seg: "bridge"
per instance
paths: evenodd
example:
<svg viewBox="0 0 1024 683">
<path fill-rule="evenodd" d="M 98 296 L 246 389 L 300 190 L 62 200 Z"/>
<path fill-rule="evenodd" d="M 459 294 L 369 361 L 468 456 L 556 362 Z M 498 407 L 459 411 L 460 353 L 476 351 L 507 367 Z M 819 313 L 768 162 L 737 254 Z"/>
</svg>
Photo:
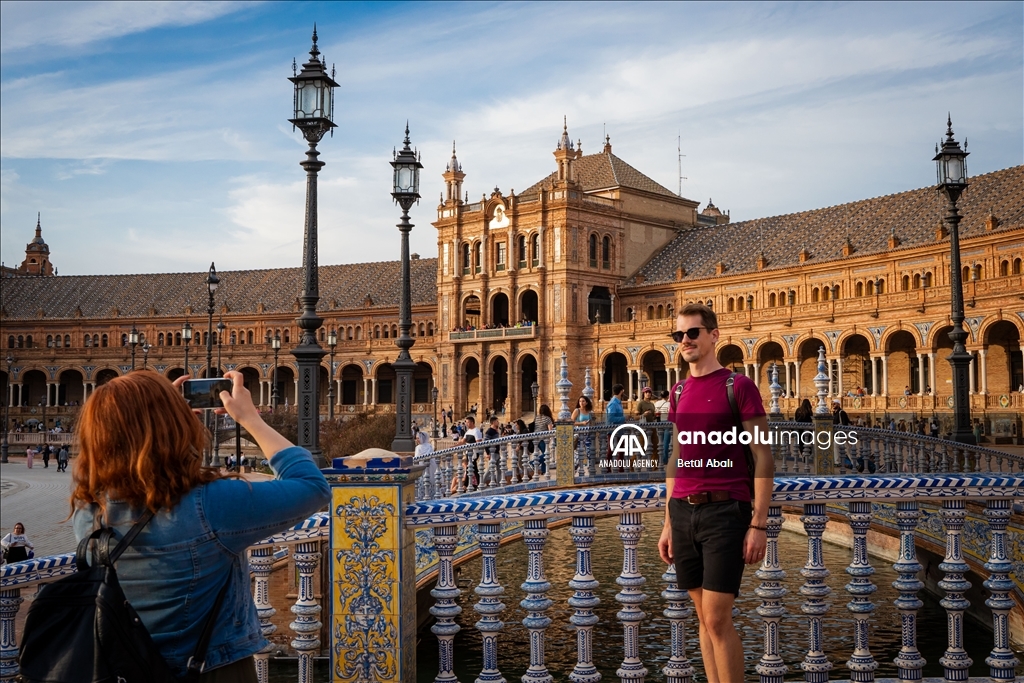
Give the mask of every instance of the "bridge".
<svg viewBox="0 0 1024 683">
<path fill-rule="evenodd" d="M 639 423 L 649 435 L 647 457 L 628 467 L 611 467 L 606 461 L 609 425 L 578 427 L 561 420 L 551 432 L 519 435 L 437 451 L 424 458 L 359 456 L 336 460 L 325 473 L 332 486 L 331 508 L 248 549 L 260 629 L 273 643 L 256 657 L 259 681 L 269 683 L 271 661 L 279 650 L 295 653 L 297 681 L 309 683 L 326 656 L 332 681 L 458 681 L 460 614 L 470 608 L 478 614 L 479 681 L 501 683 L 501 664 L 523 670 L 523 683 L 548 683 L 556 676 L 580 683 L 600 680 L 596 658 L 622 652 L 615 675 L 623 683 L 657 680 L 691 683 L 698 668 L 686 646 L 697 626 L 686 592 L 677 587 L 673 568 L 639 561 L 645 513 L 664 511 L 665 496 L 659 446 L 669 435 L 666 423 Z M 1019 664 L 1010 641 L 1024 643 L 1024 457 L 914 434 L 834 426 L 823 416 L 812 424 L 771 421 L 776 475 L 768 524 L 768 551 L 755 575 L 760 649 L 748 675 L 762 683 L 780 683 L 802 672 L 804 681 L 827 681 L 842 667 L 853 681 L 920 680 L 927 664 L 919 642 L 919 614 L 927 581 L 921 556 L 935 553 L 946 628 L 940 680 L 1014 681 Z M 5 566 L 0 574 L 0 680 L 14 681 L 17 674 L 17 624 L 24 591 L 74 571 L 73 553 Z M 613 625 L 599 623 L 598 588 L 592 565 L 595 544 L 621 546 L 622 571 L 616 579 L 620 637 L 596 640 Z M 981 652 L 965 648 L 965 615 L 981 606 L 968 600 L 971 573 L 984 578 L 984 613 L 992 624 L 991 640 Z M 892 661 L 880 661 L 873 652 L 874 614 L 887 606 L 899 616 L 899 649 Z M 888 606 L 873 598 L 878 559 L 868 542 L 891 537 L 895 595 Z M 417 629 L 426 622 L 436 642 L 437 672 L 417 671 Z M 825 539 L 836 531 L 854 550 L 848 566 L 826 566 Z M 474 605 L 465 600 L 455 567 L 476 558 L 481 563 Z M 807 539 L 804 560 L 779 553 L 782 528 L 798 528 Z M 510 610 L 501 597 L 516 582 L 524 591 L 522 625 L 503 622 Z M 498 576 L 499 557 L 522 542 L 528 560 L 511 575 Z M 830 603 L 829 575 L 847 573 L 845 607 Z M 554 647 L 572 649 L 575 661 L 567 670 L 552 670 L 547 663 Z M 841 628 L 852 644 L 842 656 L 824 646 L 830 628 Z M 806 636 L 797 659 L 781 634 L 796 620 Z M 513 644 L 501 636 L 514 630 L 523 635 L 524 662 L 502 656 Z M 644 632 L 668 625 L 662 652 L 642 646 Z M 566 576 L 571 595 L 561 608 L 552 599 L 554 575 Z M 567 527 L 572 548 L 550 547 L 548 537 L 556 527 Z M 615 519 L 618 538 L 597 537 L 605 517 Z M 984 661 L 986 678 L 970 678 L 972 663 Z M 795 592 L 785 587 L 790 572 L 805 579 Z M 816 434 L 828 432 L 830 448 L 815 447 Z M 893 679 L 874 676 L 882 665 L 896 671 Z M 552 552 L 573 562 L 569 569 L 551 561 Z M 574 631 L 575 648 L 562 642 L 565 628 Z M 288 576 L 296 576 L 294 586 L 274 590 Z M 857 442 L 836 436 L 856 430 Z"/>
</svg>

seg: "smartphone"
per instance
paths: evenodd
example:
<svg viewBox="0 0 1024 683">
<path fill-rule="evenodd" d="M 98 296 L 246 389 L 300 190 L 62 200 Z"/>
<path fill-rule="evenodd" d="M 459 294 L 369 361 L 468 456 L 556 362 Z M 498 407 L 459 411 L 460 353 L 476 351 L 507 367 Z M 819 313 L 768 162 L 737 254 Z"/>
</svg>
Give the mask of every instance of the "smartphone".
<svg viewBox="0 0 1024 683">
<path fill-rule="evenodd" d="M 232 380 L 221 378 L 212 378 L 210 379 L 202 379 L 186 380 L 182 385 L 183 396 L 192 409 L 214 409 L 223 407 L 220 397 L 220 391 L 232 391 Z"/>
</svg>

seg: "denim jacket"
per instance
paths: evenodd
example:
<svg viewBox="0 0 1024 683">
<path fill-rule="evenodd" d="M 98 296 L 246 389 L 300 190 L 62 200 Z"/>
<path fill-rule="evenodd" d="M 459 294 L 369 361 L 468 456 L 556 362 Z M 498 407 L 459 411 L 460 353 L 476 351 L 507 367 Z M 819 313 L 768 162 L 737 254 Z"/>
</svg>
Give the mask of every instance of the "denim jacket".
<svg viewBox="0 0 1024 683">
<path fill-rule="evenodd" d="M 330 499 L 330 488 L 306 449 L 291 447 L 276 454 L 270 462 L 278 477 L 273 481 L 253 482 L 237 479 L 222 479 L 192 489 L 170 510 L 160 509 L 116 563 L 118 578 L 126 596 L 139 615 L 173 672 L 182 678 L 217 595 L 230 575 L 230 582 L 206 655 L 206 671 L 237 661 L 261 650 L 267 643 L 260 630 L 251 592 L 246 547 L 292 526 L 324 507 Z M 120 538 L 142 514 L 120 501 L 109 501 L 105 521 L 116 528 L 116 538 Z M 77 510 L 73 517 L 75 536 L 80 540 L 97 528 L 98 506 Z"/>
</svg>

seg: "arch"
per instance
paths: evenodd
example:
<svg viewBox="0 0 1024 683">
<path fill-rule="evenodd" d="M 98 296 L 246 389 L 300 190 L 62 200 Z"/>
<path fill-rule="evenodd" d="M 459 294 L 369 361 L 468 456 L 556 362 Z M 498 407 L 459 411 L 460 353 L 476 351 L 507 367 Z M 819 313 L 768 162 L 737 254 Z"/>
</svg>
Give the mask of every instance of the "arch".
<svg viewBox="0 0 1024 683">
<path fill-rule="evenodd" d="M 854 293 L 856 297 L 861 297 L 865 295 L 864 288 L 864 282 L 858 281 L 855 285 L 855 289 Z"/>
<path fill-rule="evenodd" d="M 480 327 L 481 317 L 481 302 L 479 297 L 475 294 L 470 294 L 463 299 L 461 308 L 462 310 L 462 320 L 460 326 L 469 329 L 475 329 Z"/>
<path fill-rule="evenodd" d="M 503 292 L 499 291 L 492 295 L 490 309 L 490 324 L 494 327 L 507 327 L 509 323 L 509 297 Z"/>
<path fill-rule="evenodd" d="M 83 373 L 76 369 L 65 369 L 58 376 L 57 401 L 58 405 L 80 405 L 84 402 L 85 396 L 85 385 Z"/>
<path fill-rule="evenodd" d="M 340 371 L 341 387 L 341 405 L 359 405 L 367 402 L 365 397 L 364 369 L 362 364 L 353 362 L 344 364 Z"/>
<path fill-rule="evenodd" d="M 1011 270 L 1012 275 L 1020 275 L 1022 272 L 1022 259 L 1018 257 L 1013 259 Z"/>
<path fill-rule="evenodd" d="M 598 264 L 598 235 L 594 233 L 589 234 L 588 247 L 589 264 L 591 268 L 597 268 Z"/>
<path fill-rule="evenodd" d="M 525 235 L 517 235 L 515 242 L 515 257 L 519 268 L 526 268 L 528 264 L 527 240 Z"/>
<path fill-rule="evenodd" d="M 9 335 L 8 340 L 8 344 L 7 348 L 11 349 L 15 348 L 16 341 L 14 335 Z"/>
<path fill-rule="evenodd" d="M 649 305 L 647 308 L 647 320 L 653 320 L 654 318 L 655 313 L 655 309 L 653 305 Z"/>
<path fill-rule="evenodd" d="M 999 275 L 1003 277 L 1010 275 L 1010 262 L 1007 260 L 1002 260 L 999 265 Z"/>
<path fill-rule="evenodd" d="M 503 355 L 497 354 L 493 354 L 490 363 L 490 371 L 491 389 L 490 394 L 491 402 L 489 407 L 495 414 L 504 415 L 504 411 L 505 402 L 509 395 L 509 366 L 508 361 Z"/>
<path fill-rule="evenodd" d="M 523 414 L 529 413 L 534 414 L 534 405 L 532 391 L 532 386 L 534 382 L 538 383 L 538 391 L 539 389 L 539 384 L 538 363 L 536 357 L 530 353 L 523 353 L 518 357 L 520 385 L 519 390 L 520 401 L 519 412 Z M 540 393 L 538 392 L 538 405 L 540 398 Z"/>
<path fill-rule="evenodd" d="M 612 304 L 611 293 L 607 287 L 599 286 L 594 286 L 588 295 L 588 320 L 592 322 L 609 323 L 612 321 Z"/>
<path fill-rule="evenodd" d="M 433 321 L 428 321 L 427 326 L 427 335 L 431 337 L 434 336 L 434 325 Z"/>
<path fill-rule="evenodd" d="M 985 331 L 984 339 L 987 346 L 986 371 L 988 393 L 997 395 L 1017 391 L 1024 383 L 1024 360 L 1021 355 L 1021 333 L 1016 324 L 1006 320 L 993 322 Z"/>
<path fill-rule="evenodd" d="M 37 369 L 30 369 L 20 374 L 19 378 L 23 386 L 22 391 L 22 406 L 36 406 L 46 402 L 47 386 L 47 381 L 45 373 L 41 370 Z"/>
<path fill-rule="evenodd" d="M 966 282 L 970 280 L 970 276 L 971 270 L 970 266 L 966 265 L 962 266 L 961 278 L 962 282 Z"/>
<path fill-rule="evenodd" d="M 291 366 L 279 364 L 277 368 L 276 389 L 278 406 L 296 406 L 296 401 L 295 372 Z"/>
<path fill-rule="evenodd" d="M 480 364 L 477 358 L 470 356 L 463 361 L 462 382 L 463 406 L 466 412 L 476 414 L 478 411 L 481 398 Z"/>
<path fill-rule="evenodd" d="M 603 374 L 603 386 L 599 388 L 601 398 L 605 401 L 610 400 L 612 395 L 612 386 L 615 384 L 621 384 L 628 389 L 630 384 L 630 379 L 628 369 L 628 361 L 626 357 L 623 353 L 617 351 L 613 351 L 606 354 L 602 362 Z"/>
<path fill-rule="evenodd" d="M 157 346 L 164 346 L 164 343 L 165 337 L 163 332 L 159 333 L 158 332 L 157 341 Z"/>
<path fill-rule="evenodd" d="M 532 267 L 536 267 L 539 265 L 541 253 L 540 237 L 538 233 L 533 233 L 530 238 L 530 258 Z"/>
<path fill-rule="evenodd" d="M 461 247 L 461 259 L 462 275 L 469 275 L 471 272 L 472 265 L 471 256 L 471 246 L 469 242 L 464 242 Z"/>
<path fill-rule="evenodd" d="M 479 274 L 482 269 L 482 254 L 483 256 L 482 242 L 476 241 L 473 245 L 473 272 Z"/>
<path fill-rule="evenodd" d="M 1011 318 L 1001 319 L 994 317 L 988 317 L 982 323 L 979 328 L 977 339 L 986 345 L 992 342 L 989 341 L 991 335 L 992 329 L 1000 323 L 1008 324 L 1014 327 L 1017 331 L 1019 336 L 1024 337 L 1024 321 L 1017 317 Z"/>
<path fill-rule="evenodd" d="M 888 382 L 890 394 L 901 394 L 908 390 L 915 394 L 920 392 L 922 388 L 919 384 L 919 360 L 917 356 L 917 337 L 907 330 L 898 330 L 886 338 L 884 347 L 887 354 Z"/>
<path fill-rule="evenodd" d="M 612 253 L 611 240 L 610 236 L 606 235 L 602 238 L 601 253 L 602 269 L 611 269 Z"/>
<path fill-rule="evenodd" d="M 243 378 L 243 384 L 257 402 L 261 396 L 260 385 L 261 372 L 258 369 L 250 366 L 244 366 L 234 369 L 242 374 Z"/>
<path fill-rule="evenodd" d="M 771 339 L 762 343 L 755 349 L 754 356 L 759 364 L 758 375 L 758 384 L 763 400 L 770 399 L 771 370 L 773 362 L 778 366 L 779 376 L 779 383 L 782 387 L 782 396 L 786 396 L 789 391 L 786 368 L 784 361 L 785 352 L 781 344 Z"/>
<path fill-rule="evenodd" d="M 95 378 L 96 376 L 95 386 L 100 386 L 120 376 L 120 373 L 115 369 L 109 367 L 100 369 L 96 373 Z"/>
<path fill-rule="evenodd" d="M 796 395 L 803 397 L 812 397 L 816 395 L 816 389 L 813 380 L 817 373 L 817 365 L 819 349 L 824 346 L 826 350 L 830 347 L 825 340 L 812 336 L 808 336 L 797 344 L 797 362 L 799 369 L 799 385 L 796 389 Z"/>
<path fill-rule="evenodd" d="M 657 319 L 663 319 L 665 316 L 664 311 L 664 307 L 661 303 L 657 306 L 656 315 Z"/>
<path fill-rule="evenodd" d="M 432 403 L 431 392 L 434 386 L 433 369 L 432 365 L 424 360 L 416 362 L 413 373 L 412 402 L 423 404 Z"/>
<path fill-rule="evenodd" d="M 180 366 L 171 366 L 165 370 L 165 375 L 171 382 L 180 377 L 185 374 L 184 368 Z"/>
<path fill-rule="evenodd" d="M 971 279 L 975 281 L 983 279 L 982 278 L 983 271 L 982 264 L 979 263 L 974 265 L 971 271 Z"/>
<path fill-rule="evenodd" d="M 770 292 L 768 298 L 768 306 L 771 307 L 776 307 L 776 296 L 775 292 Z"/>
<path fill-rule="evenodd" d="M 858 333 L 851 333 L 837 343 L 837 347 L 841 350 L 841 356 L 843 360 L 843 389 L 851 388 L 855 391 L 859 388 L 870 394 L 874 392 L 870 355 L 871 349 L 871 342 L 866 336 Z"/>
<path fill-rule="evenodd" d="M 660 392 L 668 390 L 668 374 L 666 368 L 667 360 L 661 350 L 657 349 L 652 349 L 645 352 L 640 359 L 640 367 L 643 374 L 647 375 L 649 385 L 657 396 Z"/>
<path fill-rule="evenodd" d="M 373 338 L 376 339 L 380 339 L 381 337 L 381 330 L 380 325 L 375 325 L 374 327 Z"/>
<path fill-rule="evenodd" d="M 392 338 L 396 338 L 399 336 L 398 333 L 398 326 L 394 324 L 392 324 L 390 330 L 391 328 L 391 334 Z"/>
<path fill-rule="evenodd" d="M 913 275 L 913 286 L 912 284 L 913 289 L 917 289 L 921 288 L 922 282 L 921 273 L 917 273 Z"/>
<path fill-rule="evenodd" d="M 903 275 L 901 279 L 901 291 L 910 291 L 910 275 Z"/>
<path fill-rule="evenodd" d="M 375 365 L 373 369 L 373 375 L 376 380 L 376 394 L 374 403 L 378 404 L 395 404 L 396 373 L 392 364 L 386 362 Z"/>
<path fill-rule="evenodd" d="M 716 354 L 721 365 L 741 374 L 745 374 L 744 359 L 744 352 L 742 348 L 733 343 L 726 343 L 718 347 Z"/>
<path fill-rule="evenodd" d="M 929 271 L 924 274 L 922 280 L 922 285 L 927 288 L 933 286 L 933 272 Z"/>
<path fill-rule="evenodd" d="M 362 337 L 363 329 L 361 325 L 356 325 L 354 331 L 355 340 L 361 341 L 364 338 Z"/>
</svg>

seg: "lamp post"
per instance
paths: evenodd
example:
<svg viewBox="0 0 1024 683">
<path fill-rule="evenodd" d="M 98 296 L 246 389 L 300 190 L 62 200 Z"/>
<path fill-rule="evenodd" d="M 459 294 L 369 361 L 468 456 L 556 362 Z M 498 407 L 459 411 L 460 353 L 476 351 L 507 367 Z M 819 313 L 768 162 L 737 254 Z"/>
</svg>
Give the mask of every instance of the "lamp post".
<svg viewBox="0 0 1024 683">
<path fill-rule="evenodd" d="M 139 333 L 136 327 L 135 323 L 133 323 L 133 327 L 129 333 L 129 343 L 131 346 L 131 369 L 134 370 L 136 361 L 136 348 L 139 343 Z"/>
<path fill-rule="evenodd" d="M 317 44 L 317 34 L 314 27 L 309 60 L 302 65 L 302 70 L 289 79 L 294 85 L 294 118 L 289 121 L 301 131 L 309 146 L 304 160 L 299 164 L 306 172 L 306 191 L 305 226 L 303 257 L 304 284 L 300 299 L 303 310 L 297 321 L 301 334 L 298 346 L 290 351 L 296 359 L 299 374 L 298 419 L 298 444 L 308 449 L 319 468 L 325 465 L 319 443 L 319 368 L 325 352 L 317 343 L 316 332 L 324 323 L 315 310 L 319 298 L 317 228 L 317 173 L 325 164 L 318 160 L 317 144 L 327 132 L 336 127 L 332 120 L 333 108 L 333 90 L 338 84 L 327 74 L 325 62 L 321 59 Z"/>
<path fill-rule="evenodd" d="M 537 381 L 534 381 L 530 386 L 533 402 L 534 421 L 536 419 L 538 408 L 539 385 Z"/>
<path fill-rule="evenodd" d="M 401 234 L 401 287 L 399 337 L 395 343 L 400 349 L 397 359 L 393 364 L 398 385 L 396 413 L 396 434 L 390 450 L 399 453 L 412 453 L 415 447 L 411 429 L 411 393 L 412 377 L 415 365 L 409 352 L 415 341 L 409 334 L 411 326 L 409 234 L 413 226 L 409 219 L 408 211 L 419 198 L 419 174 L 422 167 L 417 154 L 410 146 L 409 130 L 407 122 L 403 147 L 395 156 L 391 164 L 394 170 L 392 196 L 402 209 L 401 222 L 397 225 Z"/>
<path fill-rule="evenodd" d="M 278 356 L 281 346 L 281 340 L 279 334 L 275 332 L 274 336 L 269 339 L 273 351 L 274 357 L 273 382 L 271 397 L 272 412 L 276 412 L 278 401 Z"/>
<path fill-rule="evenodd" d="M 213 413 L 213 422 L 214 448 L 212 464 L 213 467 L 220 467 L 219 450 L 219 424 L 220 416 L 214 410 Z M 217 325 L 217 361 L 215 377 L 219 377 L 222 357 L 221 345 L 223 332 L 226 328 L 222 316 Z"/>
<path fill-rule="evenodd" d="M 438 389 L 435 385 L 431 390 L 431 394 L 433 402 L 433 410 L 434 418 L 433 433 L 432 435 L 434 439 L 439 438 L 438 426 L 437 421 L 437 402 L 439 393 Z"/>
<path fill-rule="evenodd" d="M 213 326 L 214 296 L 219 284 L 219 279 L 216 272 L 214 263 L 211 263 L 207 279 L 208 295 L 208 333 L 206 343 L 206 356 L 207 378 L 220 376 L 213 368 L 212 359 L 213 337 Z"/>
<path fill-rule="evenodd" d="M 946 139 L 939 148 L 937 144 L 934 160 L 937 167 L 938 190 L 946 197 L 946 214 L 944 218 L 950 234 L 951 259 L 950 263 L 951 319 L 953 327 L 948 336 L 953 341 L 953 351 L 947 358 L 952 367 L 954 422 L 953 441 L 974 445 L 975 441 L 970 422 L 969 367 L 973 357 L 966 351 L 965 344 L 968 334 L 963 326 L 964 314 L 963 287 L 961 271 L 958 226 L 961 219 L 956 206 L 958 199 L 967 186 L 966 141 L 963 148 L 954 140 L 950 117 L 947 121 Z"/>
<path fill-rule="evenodd" d="M 333 327 L 328 334 L 327 338 L 328 346 L 330 350 L 329 359 L 329 379 L 328 400 L 329 404 L 328 409 L 328 419 L 333 421 L 334 417 L 334 375 L 335 369 L 334 360 L 337 343 L 337 335 L 336 331 Z"/>
<path fill-rule="evenodd" d="M 146 341 L 142 346 L 143 355 L 144 359 L 144 364 L 143 369 L 148 369 L 148 354 L 152 347 L 153 346 Z"/>
<path fill-rule="evenodd" d="M 188 359 L 188 354 L 193 330 L 188 320 L 186 320 L 182 330 L 182 336 L 185 350 L 184 353 L 184 364 L 185 366 L 184 371 L 186 375 L 190 374 Z"/>
<path fill-rule="evenodd" d="M 4 417 L 2 439 L 0 442 L 0 462 L 4 463 L 8 463 L 9 453 L 8 430 L 9 432 L 9 407 L 10 399 L 13 395 L 10 388 L 11 380 L 11 367 L 15 360 L 9 353 L 5 359 L 7 374 L 7 399 L 4 403 Z"/>
</svg>

